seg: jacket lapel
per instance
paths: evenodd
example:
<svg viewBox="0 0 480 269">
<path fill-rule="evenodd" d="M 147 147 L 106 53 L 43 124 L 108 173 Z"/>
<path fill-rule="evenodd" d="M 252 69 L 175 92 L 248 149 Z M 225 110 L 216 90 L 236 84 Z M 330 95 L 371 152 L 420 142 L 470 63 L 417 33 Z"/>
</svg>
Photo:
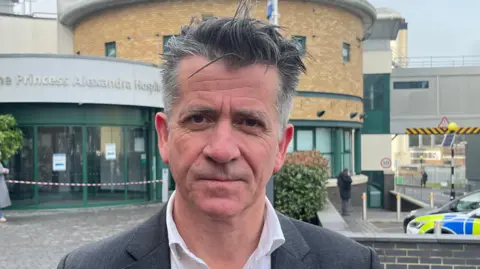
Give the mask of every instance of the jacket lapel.
<svg viewBox="0 0 480 269">
<path fill-rule="evenodd" d="M 170 251 L 168 241 L 168 236 L 166 224 L 166 203 L 158 214 L 156 214 L 138 227 L 137 228 L 133 237 L 126 247 L 126 251 L 137 261 L 123 268 L 124 269 L 170 269 Z"/>
<path fill-rule="evenodd" d="M 168 237 L 166 225 L 166 205 L 164 205 L 160 212 L 156 214 L 138 227 L 137 228 L 133 237 L 126 247 L 126 250 L 136 261 L 122 269 L 170 269 L 170 249 L 168 243 Z M 312 267 L 305 263 L 304 264 L 303 259 L 310 250 L 306 242 L 291 220 L 282 214 L 277 212 L 280 223 L 285 239 L 285 243 L 279 248 L 272 253 L 272 269 L 305 269 Z"/>
<path fill-rule="evenodd" d="M 289 218 L 278 212 L 277 213 L 285 238 L 285 242 L 282 246 L 272 253 L 272 269 L 301 269 L 312 268 L 309 265 L 304 263 L 303 259 L 310 250 L 306 242 L 303 237 L 297 229 Z"/>
</svg>

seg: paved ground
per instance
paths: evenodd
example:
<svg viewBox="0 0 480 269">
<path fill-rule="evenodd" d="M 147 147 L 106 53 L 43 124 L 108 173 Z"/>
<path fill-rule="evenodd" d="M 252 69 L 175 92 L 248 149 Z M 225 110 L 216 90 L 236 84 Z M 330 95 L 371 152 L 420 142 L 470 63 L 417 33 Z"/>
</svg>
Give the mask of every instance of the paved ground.
<svg viewBox="0 0 480 269">
<path fill-rule="evenodd" d="M 160 205 L 155 205 L 130 206 L 118 208 L 109 208 L 78 210 L 39 212 L 7 212 L 8 224 L 0 223 L 0 269 L 55 269 L 61 257 L 70 251 L 84 244 L 102 239 L 130 228 L 153 215 L 158 209 Z"/>
<path fill-rule="evenodd" d="M 350 216 L 343 217 L 348 225 L 348 229 L 353 232 L 374 232 L 403 233 L 403 228 L 402 223 L 403 219 L 407 213 L 402 212 L 400 217 L 400 221 L 397 220 L 396 212 L 388 211 L 381 209 L 368 209 L 367 214 L 367 220 L 362 220 L 362 211 L 361 207 L 353 207 Z"/>
<path fill-rule="evenodd" d="M 431 192 L 435 193 L 434 194 L 434 206 L 442 206 L 450 201 L 450 188 L 436 189 L 415 187 L 403 186 L 402 187 L 398 186 L 398 190 L 403 193 L 411 197 L 424 202 L 428 204 L 430 203 L 429 197 Z M 462 187 L 462 189 L 456 189 L 456 196 L 463 196 L 465 191 Z"/>
</svg>

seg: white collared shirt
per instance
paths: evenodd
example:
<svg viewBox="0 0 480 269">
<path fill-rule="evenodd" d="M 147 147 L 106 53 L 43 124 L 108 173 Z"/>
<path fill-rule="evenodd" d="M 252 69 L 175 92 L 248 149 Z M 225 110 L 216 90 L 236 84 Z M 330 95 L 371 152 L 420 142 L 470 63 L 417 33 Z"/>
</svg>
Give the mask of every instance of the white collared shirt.
<svg viewBox="0 0 480 269">
<path fill-rule="evenodd" d="M 285 240 L 278 217 L 273 207 L 266 197 L 266 204 L 265 219 L 263 228 L 258 247 L 252 254 L 243 269 L 271 269 L 271 254 L 285 242 Z M 188 248 L 178 231 L 172 215 L 173 203 L 175 196 L 175 191 L 171 197 L 167 205 L 166 221 L 170 252 L 171 269 L 209 269 L 206 263 L 192 253 Z"/>
</svg>

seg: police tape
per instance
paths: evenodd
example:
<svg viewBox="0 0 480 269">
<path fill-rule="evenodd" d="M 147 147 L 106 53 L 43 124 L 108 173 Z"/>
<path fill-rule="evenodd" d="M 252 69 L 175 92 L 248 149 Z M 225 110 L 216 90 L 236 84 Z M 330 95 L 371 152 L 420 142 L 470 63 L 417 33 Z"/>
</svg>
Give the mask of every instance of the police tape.
<svg viewBox="0 0 480 269">
<path fill-rule="evenodd" d="M 104 183 L 71 183 L 49 182 L 40 182 L 28 181 L 8 180 L 4 180 L 8 183 L 24 184 L 33 185 L 39 185 L 60 186 L 90 186 L 94 187 L 105 186 L 112 186 L 133 185 L 137 185 L 155 183 L 159 183 L 164 181 L 160 180 L 142 181 L 126 182 Z"/>
</svg>

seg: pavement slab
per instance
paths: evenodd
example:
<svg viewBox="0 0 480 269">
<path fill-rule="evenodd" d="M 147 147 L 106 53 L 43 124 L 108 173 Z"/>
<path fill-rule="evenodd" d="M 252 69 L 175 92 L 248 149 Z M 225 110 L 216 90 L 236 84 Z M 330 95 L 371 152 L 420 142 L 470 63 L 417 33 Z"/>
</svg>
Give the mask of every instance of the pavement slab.
<svg viewBox="0 0 480 269">
<path fill-rule="evenodd" d="M 36 211 L 37 212 L 7 211 L 8 223 L 0 223 L 0 247 L 1 251 L 0 260 L 0 269 L 56 269 L 61 258 L 69 252 L 85 244 L 103 239 L 131 228 L 155 214 L 161 208 L 160 204 L 106 208 L 98 208 L 82 210 Z"/>
</svg>

